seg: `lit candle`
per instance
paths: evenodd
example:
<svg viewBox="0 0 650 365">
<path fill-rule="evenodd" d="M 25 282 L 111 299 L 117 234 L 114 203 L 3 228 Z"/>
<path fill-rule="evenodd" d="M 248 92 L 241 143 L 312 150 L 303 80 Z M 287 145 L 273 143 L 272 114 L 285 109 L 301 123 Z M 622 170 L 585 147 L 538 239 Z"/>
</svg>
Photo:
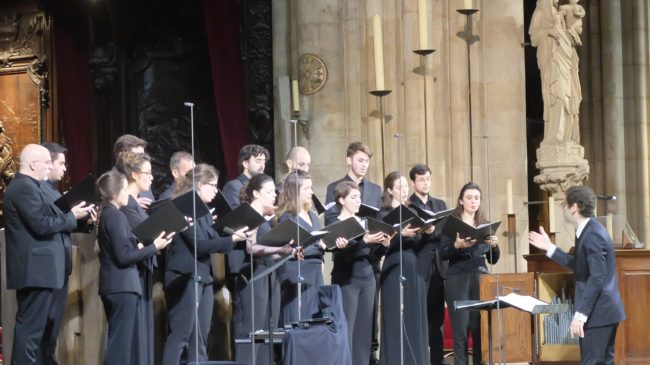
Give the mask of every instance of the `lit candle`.
<svg viewBox="0 0 650 365">
<path fill-rule="evenodd" d="M 507 181 L 507 214 L 514 214 L 513 201 L 512 181 L 513 180 L 509 179 Z"/>
<path fill-rule="evenodd" d="M 464 7 L 462 8 L 467 9 L 473 9 L 473 7 L 472 0 L 464 0 Z"/>
<path fill-rule="evenodd" d="M 292 84 L 292 101 L 293 111 L 297 114 L 300 110 L 299 94 L 298 81 L 293 79 Z"/>
<path fill-rule="evenodd" d="M 555 232 L 555 200 L 553 196 L 550 196 L 548 201 L 549 217 L 549 232 Z"/>
<path fill-rule="evenodd" d="M 428 49 L 428 35 L 427 28 L 428 30 L 427 13 L 427 0 L 418 0 L 418 8 L 419 30 L 419 43 L 420 49 Z"/>
<path fill-rule="evenodd" d="M 606 228 L 608 233 L 612 239 L 613 241 L 613 217 L 612 213 L 608 213 L 606 217 Z"/>
<path fill-rule="evenodd" d="M 384 84 L 383 43 L 382 29 L 381 18 L 379 15 L 374 15 L 372 18 L 373 27 L 374 49 L 375 70 L 376 80 L 376 90 L 385 90 Z"/>
</svg>

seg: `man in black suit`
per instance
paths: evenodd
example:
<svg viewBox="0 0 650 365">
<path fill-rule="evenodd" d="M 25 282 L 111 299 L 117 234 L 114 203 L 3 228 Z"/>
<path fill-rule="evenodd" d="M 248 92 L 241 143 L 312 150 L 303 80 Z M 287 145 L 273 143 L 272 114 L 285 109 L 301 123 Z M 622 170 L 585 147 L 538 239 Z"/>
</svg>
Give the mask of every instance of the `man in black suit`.
<svg viewBox="0 0 650 365">
<path fill-rule="evenodd" d="M 246 182 L 253 176 L 264 172 L 266 162 L 270 157 L 269 151 L 265 148 L 258 145 L 250 144 L 240 148 L 238 163 L 241 173 L 237 178 L 230 181 L 225 184 L 221 193 L 233 209 L 237 208 L 240 204 L 240 200 L 239 198 L 241 189 Z"/>
<path fill-rule="evenodd" d="M 16 289 L 18 306 L 12 354 L 12 364 L 32 364 L 41 363 L 48 364 L 57 363 L 44 356 L 49 350 L 43 348 L 50 338 L 44 338 L 48 326 L 52 326 L 49 320 L 57 291 L 64 287 L 66 275 L 65 240 L 63 235 L 77 228 L 77 219 L 85 218 L 93 207 L 82 202 L 65 214 L 53 208 L 48 197 L 43 190 L 42 184 L 48 177 L 52 169 L 52 161 L 49 151 L 43 146 L 31 144 L 24 147 L 20 156 L 20 170 L 8 186 L 5 195 L 5 208 L 7 255 L 7 283 L 9 289 Z"/>
<path fill-rule="evenodd" d="M 605 364 L 614 364 L 614 346 L 618 323 L 626 318 L 618 287 L 615 257 L 610 236 L 603 226 L 593 219 L 596 198 L 592 190 L 586 187 L 576 186 L 568 189 L 562 205 L 563 214 L 566 222 L 573 224 L 576 228 L 575 254 L 571 256 L 555 246 L 540 226 L 540 233 L 530 231 L 529 236 L 530 244 L 547 251 L 546 255 L 558 263 L 568 268 L 574 272 L 576 283 L 574 303 L 575 311 L 570 327 L 570 333 L 580 337 L 581 363 L 586 365 Z"/>
<path fill-rule="evenodd" d="M 159 196 L 159 200 L 170 199 L 173 195 L 178 182 L 183 179 L 184 179 L 187 172 L 194 168 L 195 165 L 193 157 L 190 153 L 183 151 L 178 151 L 173 153 L 170 159 L 169 165 L 171 174 L 173 178 L 172 182 L 164 192 Z"/>
<path fill-rule="evenodd" d="M 426 279 L 428 287 L 427 300 L 427 308 L 430 360 L 430 365 L 440 365 L 444 363 L 442 326 L 444 322 L 444 283 L 448 262 L 440 258 L 437 251 L 441 248 L 440 233 L 423 234 L 424 244 L 418 258 L 422 260 L 418 264 L 418 269 Z M 417 164 L 408 172 L 414 192 L 410 198 L 410 203 L 422 209 L 435 213 L 448 209 L 444 201 L 430 196 L 431 184 L 431 170 L 425 164 Z"/>
<path fill-rule="evenodd" d="M 381 204 L 381 198 L 382 190 L 380 186 L 369 181 L 365 177 L 373 154 L 369 146 L 361 142 L 352 142 L 348 147 L 346 153 L 346 161 L 348 168 L 347 174 L 342 178 L 329 184 L 326 193 L 326 205 L 334 201 L 334 190 L 337 184 L 342 181 L 351 181 L 357 184 L 361 193 L 362 203 L 369 206 L 379 209 Z M 377 333 L 378 296 L 376 294 L 373 312 L 373 322 L 371 350 L 373 354 L 370 363 L 374 364 L 378 362 L 374 353 L 378 350 L 379 344 Z M 376 279 L 376 293 L 379 293 L 380 273 L 380 264 L 381 257 L 375 256 L 371 254 L 370 259 Z M 340 214 L 339 208 L 335 205 L 325 212 L 325 221 L 329 221 Z"/>
</svg>

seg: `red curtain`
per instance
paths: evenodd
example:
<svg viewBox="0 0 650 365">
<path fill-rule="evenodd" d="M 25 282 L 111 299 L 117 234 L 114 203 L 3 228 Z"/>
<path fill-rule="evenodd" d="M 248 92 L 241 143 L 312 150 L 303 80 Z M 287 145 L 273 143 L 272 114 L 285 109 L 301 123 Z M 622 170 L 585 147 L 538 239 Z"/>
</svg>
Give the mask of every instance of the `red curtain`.
<svg viewBox="0 0 650 365">
<path fill-rule="evenodd" d="M 54 56 L 57 74 L 57 100 L 52 100 L 58 104 L 58 124 L 62 126 L 65 145 L 68 150 L 66 159 L 69 167 L 68 172 L 73 184 L 79 182 L 93 170 L 93 145 L 92 140 L 93 104 L 89 64 L 88 43 L 85 35 L 88 31 L 82 24 L 88 24 L 78 19 L 84 19 L 83 12 L 76 21 L 72 20 L 71 14 L 65 14 L 63 6 L 53 9 Z M 74 7 L 64 7 L 67 10 Z"/>
<path fill-rule="evenodd" d="M 212 78 L 221 138 L 223 154 L 227 179 L 233 179 L 240 173 L 237 164 L 239 149 L 248 143 L 248 128 L 245 115 L 245 101 L 243 68 L 240 45 L 240 16 L 239 1 L 233 0 L 204 0 L 204 17 L 212 74 Z"/>
</svg>

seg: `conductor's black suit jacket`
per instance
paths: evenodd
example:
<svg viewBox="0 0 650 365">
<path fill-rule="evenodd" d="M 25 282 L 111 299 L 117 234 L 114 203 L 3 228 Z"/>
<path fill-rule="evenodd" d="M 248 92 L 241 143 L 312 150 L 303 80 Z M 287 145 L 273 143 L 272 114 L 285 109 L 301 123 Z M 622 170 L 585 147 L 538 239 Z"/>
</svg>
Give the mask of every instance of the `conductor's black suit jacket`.
<svg viewBox="0 0 650 365">
<path fill-rule="evenodd" d="M 558 248 L 553 254 L 552 259 L 562 265 L 570 269 L 574 272 L 576 282 L 575 297 L 574 302 L 576 311 L 588 316 L 585 328 L 597 327 L 617 323 L 625 319 L 625 314 L 618 287 L 615 259 L 611 240 L 605 228 L 591 217 L 576 242 L 575 256 L 571 256 Z"/>
<path fill-rule="evenodd" d="M 62 232 L 71 232 L 77 228 L 77 221 L 71 211 L 63 215 L 49 204 L 49 199 L 42 190 L 41 182 L 18 172 L 5 190 L 4 199 L 7 251 L 7 285 L 9 289 L 20 289 L 30 287 L 59 289 L 63 287 L 66 273 L 64 239 Z"/>
</svg>

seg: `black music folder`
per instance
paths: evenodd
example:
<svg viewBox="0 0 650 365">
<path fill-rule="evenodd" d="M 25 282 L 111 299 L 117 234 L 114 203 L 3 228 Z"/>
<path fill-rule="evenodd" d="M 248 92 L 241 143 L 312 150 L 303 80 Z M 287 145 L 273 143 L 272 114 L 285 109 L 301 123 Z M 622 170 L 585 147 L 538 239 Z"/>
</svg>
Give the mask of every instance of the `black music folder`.
<svg viewBox="0 0 650 365">
<path fill-rule="evenodd" d="M 208 207 L 200 198 L 198 194 L 193 190 L 191 190 L 179 196 L 172 199 L 172 201 L 183 215 L 187 217 L 194 217 L 193 205 L 196 204 L 196 220 L 211 213 Z"/>
<path fill-rule="evenodd" d="M 155 212 L 158 209 L 162 206 L 167 202 L 171 200 L 170 198 L 165 198 L 167 199 L 162 199 L 156 200 L 150 203 L 148 210 L 151 213 Z"/>
<path fill-rule="evenodd" d="M 328 233 L 327 231 L 315 231 L 309 232 L 301 226 L 293 219 L 289 219 L 277 225 L 264 235 L 258 238 L 258 243 L 270 246 L 283 246 L 293 240 L 293 243 L 301 246 L 306 246 L 316 241 Z"/>
<path fill-rule="evenodd" d="M 340 237 L 350 240 L 356 238 L 365 234 L 366 232 L 365 226 L 363 221 L 359 221 L 356 217 L 350 217 L 348 219 L 331 224 L 323 228 L 323 231 L 329 232 L 321 238 L 328 249 L 336 248 L 336 239 Z"/>
<path fill-rule="evenodd" d="M 219 218 L 219 216 L 223 216 L 231 212 L 233 209 L 224 196 L 220 190 L 219 192 L 215 197 L 208 205 L 211 209 L 214 209 L 213 214 L 216 214 Z"/>
<path fill-rule="evenodd" d="M 97 199 L 95 191 L 96 180 L 93 175 L 89 175 L 73 187 L 53 203 L 65 213 L 69 212 L 71 208 L 83 201 L 89 204 L 93 204 L 97 202 Z"/>
<path fill-rule="evenodd" d="M 363 203 L 361 203 L 358 213 L 356 215 L 359 217 L 365 218 L 370 217 L 374 218 L 378 215 L 379 209 Z"/>
<path fill-rule="evenodd" d="M 151 244 L 163 231 L 167 233 L 175 232 L 177 233 L 188 227 L 189 225 L 184 216 L 178 209 L 175 204 L 170 201 L 168 201 L 163 204 L 145 220 L 135 227 L 132 232 L 143 244 Z"/>
<path fill-rule="evenodd" d="M 267 221 L 267 220 L 248 204 L 245 203 L 223 216 L 218 216 L 216 222 L 213 226 L 218 232 L 223 232 L 226 227 L 235 231 L 243 227 L 248 227 L 251 231 Z"/>
<path fill-rule="evenodd" d="M 401 211 L 401 219 L 403 226 L 407 226 L 407 221 L 411 226 L 411 228 L 418 228 L 421 230 L 425 230 L 432 226 L 432 225 L 436 223 L 436 220 L 432 218 L 426 220 L 422 218 L 416 214 L 415 210 L 409 208 L 402 204 L 392 210 L 383 218 L 384 222 L 394 226 L 399 226 L 400 220 L 400 209 Z"/>
<path fill-rule="evenodd" d="M 312 197 L 312 202 L 314 207 L 319 215 L 323 214 L 324 212 L 328 210 L 333 206 L 335 205 L 335 202 L 330 202 L 329 204 L 323 205 L 321 201 L 319 200 L 315 194 L 313 194 Z"/>
<path fill-rule="evenodd" d="M 457 232 L 461 238 L 477 239 L 477 243 L 483 243 L 485 238 L 495 234 L 502 221 L 482 224 L 476 227 L 474 227 L 464 222 L 459 218 L 450 214 L 441 224 L 441 230 L 442 234 L 455 241 Z"/>
<path fill-rule="evenodd" d="M 397 228 L 394 226 L 379 220 L 369 217 L 366 220 L 366 227 L 367 231 L 371 234 L 376 234 L 374 233 L 382 232 L 390 236 L 391 236 L 397 232 Z"/>
</svg>

